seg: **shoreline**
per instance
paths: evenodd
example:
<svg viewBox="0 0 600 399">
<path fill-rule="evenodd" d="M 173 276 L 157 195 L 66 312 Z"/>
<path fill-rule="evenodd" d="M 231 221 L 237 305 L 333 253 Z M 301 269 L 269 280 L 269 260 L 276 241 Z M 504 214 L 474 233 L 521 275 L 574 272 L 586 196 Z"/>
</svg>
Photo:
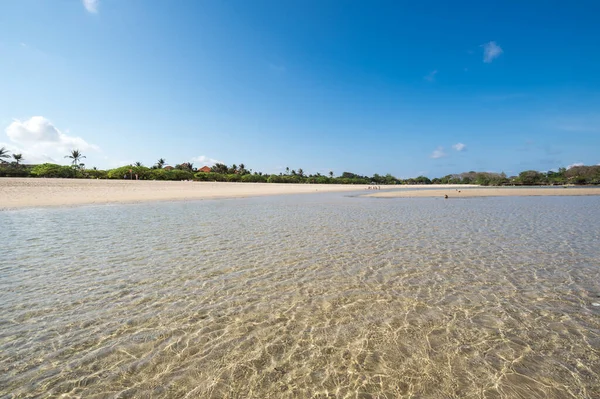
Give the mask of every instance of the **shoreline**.
<svg viewBox="0 0 600 399">
<path fill-rule="evenodd" d="M 369 190 L 370 185 L 300 184 L 278 183 L 241 183 L 219 182 L 123 180 L 67 179 L 55 178 L 0 178 L 0 211 L 17 209 L 90 205 L 123 204 L 166 201 L 206 200 L 231 199 L 250 197 L 297 194 L 363 191 L 362 197 L 385 198 L 430 198 L 448 195 L 448 199 L 511 196 L 591 196 L 600 195 L 600 187 L 559 187 L 525 188 L 503 187 L 481 187 L 474 185 L 401 185 L 379 186 L 381 190 Z M 396 191 L 399 187 L 404 190 Z"/>
<path fill-rule="evenodd" d="M 526 187 L 522 188 L 506 187 L 482 187 L 463 189 L 459 187 L 443 188 L 436 188 L 424 190 L 411 190 L 388 192 L 383 192 L 364 195 L 364 197 L 385 198 L 431 198 L 438 197 L 443 198 L 447 195 L 448 199 L 465 198 L 500 197 L 545 196 L 596 196 L 600 195 L 600 187 L 573 186 L 565 187 L 548 187 L 532 188 Z"/>
<path fill-rule="evenodd" d="M 65 179 L 57 178 L 4 178 L 0 179 L 0 210 L 10 210 L 27 208 L 136 203 L 148 202 L 217 199 L 226 199 L 278 195 L 335 192 L 368 191 L 368 185 L 304 184 L 274 183 L 240 183 L 218 182 L 127 180 Z M 399 187 L 397 186 L 380 186 L 382 191 Z M 409 188 L 414 188 L 423 186 L 401 186 Z M 435 187 L 450 187 L 449 184 Z"/>
</svg>

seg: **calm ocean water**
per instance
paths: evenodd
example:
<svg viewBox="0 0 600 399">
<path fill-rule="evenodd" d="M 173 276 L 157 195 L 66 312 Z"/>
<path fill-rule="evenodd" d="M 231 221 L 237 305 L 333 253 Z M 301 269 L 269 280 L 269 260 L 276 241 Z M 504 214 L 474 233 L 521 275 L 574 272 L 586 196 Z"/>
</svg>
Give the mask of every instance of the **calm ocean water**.
<svg viewBox="0 0 600 399">
<path fill-rule="evenodd" d="M 0 397 L 171 398 L 334 398 L 600 398 L 600 197 L 546 197 L 446 199 L 384 199 L 352 197 L 344 193 L 208 201 L 0 211 Z"/>
</svg>

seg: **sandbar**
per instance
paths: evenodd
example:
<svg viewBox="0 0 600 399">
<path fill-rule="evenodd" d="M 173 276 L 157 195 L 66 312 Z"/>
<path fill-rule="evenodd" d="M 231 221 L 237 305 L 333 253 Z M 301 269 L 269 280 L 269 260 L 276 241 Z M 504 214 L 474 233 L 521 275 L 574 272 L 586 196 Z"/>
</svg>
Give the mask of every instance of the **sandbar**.
<svg viewBox="0 0 600 399">
<path fill-rule="evenodd" d="M 132 203 L 152 201 L 169 201 L 232 198 L 290 194 L 358 191 L 363 190 L 368 191 L 368 185 L 306 184 L 248 183 L 174 181 L 152 181 L 73 179 L 43 178 L 0 178 L 0 210 L 30 207 L 69 206 L 91 204 Z M 395 186 L 381 186 L 381 191 Z"/>
<path fill-rule="evenodd" d="M 547 187 L 533 188 L 527 187 L 523 188 L 507 187 L 485 187 L 471 188 L 449 187 L 441 189 L 428 189 L 393 191 L 378 192 L 365 195 L 371 197 L 391 198 L 438 197 L 443 198 L 447 195 L 448 199 L 463 198 L 486 197 L 513 196 L 589 196 L 600 195 L 600 187 L 561 187 Z"/>
</svg>

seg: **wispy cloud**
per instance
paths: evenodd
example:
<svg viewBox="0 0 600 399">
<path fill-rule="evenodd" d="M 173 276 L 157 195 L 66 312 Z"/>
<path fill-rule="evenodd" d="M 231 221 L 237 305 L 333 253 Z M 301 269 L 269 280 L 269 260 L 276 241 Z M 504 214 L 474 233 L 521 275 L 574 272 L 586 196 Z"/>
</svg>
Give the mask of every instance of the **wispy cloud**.
<svg viewBox="0 0 600 399">
<path fill-rule="evenodd" d="M 466 149 L 466 145 L 460 142 L 453 145 L 452 146 L 453 149 L 460 152 Z"/>
<path fill-rule="evenodd" d="M 86 10 L 90 13 L 96 13 L 98 12 L 99 0 L 82 0 L 82 2 Z"/>
<path fill-rule="evenodd" d="M 435 80 L 435 76 L 437 75 L 438 71 L 439 70 L 434 70 L 425 76 L 424 75 L 424 79 L 430 82 L 434 82 Z"/>
<path fill-rule="evenodd" d="M 203 166 L 212 166 L 217 163 L 223 163 L 222 161 L 215 159 L 203 155 L 199 155 L 201 156 L 193 157 L 191 160 L 192 162 L 201 164 Z"/>
<path fill-rule="evenodd" d="M 499 46 L 497 45 L 495 41 L 491 41 L 482 45 L 484 53 L 483 62 L 487 63 L 491 63 L 494 59 L 498 58 L 503 52 L 503 49 Z"/>
<path fill-rule="evenodd" d="M 15 120 L 7 127 L 5 131 L 8 137 L 13 144 L 9 149 L 13 152 L 18 152 L 23 153 L 23 157 L 30 163 L 49 162 L 64 163 L 64 156 L 74 149 L 78 149 L 82 151 L 101 151 L 96 145 L 90 144 L 80 137 L 74 137 L 62 132 L 47 119 L 41 116 L 35 116 L 25 121 Z"/>
<path fill-rule="evenodd" d="M 444 149 L 441 145 L 434 150 L 430 156 L 430 158 L 435 159 L 437 159 L 445 157 L 447 155 L 444 151 Z"/>
<path fill-rule="evenodd" d="M 580 162 L 576 162 L 578 163 L 574 163 L 567 166 L 567 169 L 570 169 L 574 167 L 580 166 L 584 166 L 584 163 Z"/>
</svg>

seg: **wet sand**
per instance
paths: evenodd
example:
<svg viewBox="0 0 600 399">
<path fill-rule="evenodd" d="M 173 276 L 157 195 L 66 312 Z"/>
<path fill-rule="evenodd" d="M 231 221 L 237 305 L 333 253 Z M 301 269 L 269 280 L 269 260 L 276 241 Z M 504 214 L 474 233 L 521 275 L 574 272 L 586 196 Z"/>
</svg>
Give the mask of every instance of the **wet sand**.
<svg viewBox="0 0 600 399">
<path fill-rule="evenodd" d="M 581 196 L 600 195 L 600 187 L 567 187 L 531 188 L 496 187 L 476 188 L 469 188 L 467 189 L 452 186 L 442 189 L 413 190 L 378 192 L 366 195 L 372 197 L 392 198 L 397 197 L 407 198 L 422 197 L 443 197 L 447 195 L 448 199 L 459 198 L 487 197 L 510 196 Z"/>
<path fill-rule="evenodd" d="M 0 209 L 10 209 L 27 207 L 68 206 L 90 204 L 127 203 L 154 201 L 195 200 L 202 199 L 235 198 L 271 195 L 367 190 L 369 185 L 301 184 L 247 183 L 169 181 L 94 180 L 89 179 L 0 178 Z M 395 186 L 380 186 L 382 190 Z"/>
</svg>

